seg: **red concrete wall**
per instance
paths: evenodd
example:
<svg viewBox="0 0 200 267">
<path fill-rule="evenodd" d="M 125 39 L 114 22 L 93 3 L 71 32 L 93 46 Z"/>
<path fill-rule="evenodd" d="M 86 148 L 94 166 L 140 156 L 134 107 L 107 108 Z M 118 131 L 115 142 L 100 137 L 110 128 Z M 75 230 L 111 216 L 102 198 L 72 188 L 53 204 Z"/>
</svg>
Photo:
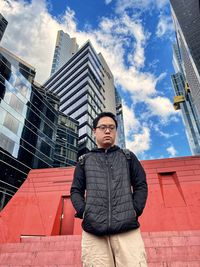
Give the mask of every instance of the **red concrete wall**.
<svg viewBox="0 0 200 267">
<path fill-rule="evenodd" d="M 149 189 L 149 194 L 147 204 L 144 212 L 140 219 L 141 225 L 143 231 L 172 231 L 199 230 L 200 228 L 200 174 L 200 157 L 182 157 L 180 158 L 175 158 L 143 161 L 143 165 L 147 174 Z"/>
<path fill-rule="evenodd" d="M 49 169 L 30 170 L 28 177 L 24 183 L 0 214 L 0 242 L 18 242 L 21 235 L 39 235 L 43 236 L 54 235 L 59 235 L 60 231 L 62 204 L 62 196 L 69 196 L 69 192 L 71 184 L 74 168 L 54 168 Z"/>
<path fill-rule="evenodd" d="M 62 209 L 64 216 L 62 220 L 62 230 L 65 231 L 67 224 L 71 230 L 66 234 L 81 234 L 81 220 L 73 218 L 74 211 L 69 204 L 69 200 L 65 201 L 64 207 L 62 197 L 69 197 L 69 194 L 74 168 L 56 168 L 54 169 L 48 169 L 32 170 L 29 174 L 27 179 L 19 190 L 0 214 L 0 243 L 13 242 L 18 242 L 21 235 L 60 235 L 60 230 Z M 179 231 L 196 230 L 200 229 L 200 198 L 200 157 L 184 157 L 178 158 L 142 161 L 142 163 L 146 171 L 149 188 L 149 194 L 147 204 L 144 212 L 140 219 L 142 231 L 148 232 L 165 231 Z"/>
</svg>

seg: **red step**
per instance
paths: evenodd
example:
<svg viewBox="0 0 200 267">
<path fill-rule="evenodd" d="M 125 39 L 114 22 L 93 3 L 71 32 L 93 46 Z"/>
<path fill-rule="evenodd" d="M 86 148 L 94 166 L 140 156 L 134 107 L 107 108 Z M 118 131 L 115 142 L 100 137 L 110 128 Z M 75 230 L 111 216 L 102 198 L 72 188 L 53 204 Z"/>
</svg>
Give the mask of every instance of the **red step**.
<svg viewBox="0 0 200 267">
<path fill-rule="evenodd" d="M 59 235 L 57 236 L 22 236 L 21 239 L 21 243 L 34 242 L 46 242 L 59 241 L 57 242 L 64 241 L 80 241 L 81 243 L 81 236 L 79 235 Z"/>
<path fill-rule="evenodd" d="M 36 237 L 30 236 L 21 238 L 21 243 L 14 243 L 0 244 L 0 267 L 48 267 L 81 267 L 81 236 L 60 236 Z M 158 232 L 142 233 L 147 253 L 148 265 L 150 267 L 200 267 L 200 231 L 185 231 L 180 232 Z"/>
<path fill-rule="evenodd" d="M 17 265 L 24 266 L 47 265 L 48 266 L 53 264 L 57 266 L 64 265 L 71 265 L 73 266 L 79 263 L 80 263 L 80 256 L 81 250 L 77 251 L 69 250 L 71 251 L 59 250 L 61 251 L 54 250 L 56 251 L 26 252 L 20 252 L 6 253 L 2 253 L 0 256 L 0 266 L 3 265 L 10 265 L 19 266 Z"/>
</svg>

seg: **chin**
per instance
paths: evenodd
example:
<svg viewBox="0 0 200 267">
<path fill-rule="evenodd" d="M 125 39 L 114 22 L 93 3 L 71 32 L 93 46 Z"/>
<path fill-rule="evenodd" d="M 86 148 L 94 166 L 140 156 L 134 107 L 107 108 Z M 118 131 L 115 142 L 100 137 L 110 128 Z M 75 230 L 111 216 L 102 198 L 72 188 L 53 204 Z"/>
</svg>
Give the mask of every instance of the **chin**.
<svg viewBox="0 0 200 267">
<path fill-rule="evenodd" d="M 115 144 L 110 141 L 106 141 L 105 140 L 104 145 L 111 146 Z"/>
</svg>

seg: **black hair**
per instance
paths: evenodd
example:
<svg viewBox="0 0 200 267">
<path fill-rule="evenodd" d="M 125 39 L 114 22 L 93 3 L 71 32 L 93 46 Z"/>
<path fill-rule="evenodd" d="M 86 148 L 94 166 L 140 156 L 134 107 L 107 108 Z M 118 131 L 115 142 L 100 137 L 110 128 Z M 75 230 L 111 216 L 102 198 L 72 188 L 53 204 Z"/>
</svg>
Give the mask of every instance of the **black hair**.
<svg viewBox="0 0 200 267">
<path fill-rule="evenodd" d="M 109 112 L 103 112 L 97 115 L 97 116 L 93 121 L 93 129 L 96 129 L 98 123 L 101 118 L 105 117 L 109 117 L 113 119 L 115 123 L 117 129 L 118 125 L 117 120 L 115 115 L 113 113 Z"/>
</svg>

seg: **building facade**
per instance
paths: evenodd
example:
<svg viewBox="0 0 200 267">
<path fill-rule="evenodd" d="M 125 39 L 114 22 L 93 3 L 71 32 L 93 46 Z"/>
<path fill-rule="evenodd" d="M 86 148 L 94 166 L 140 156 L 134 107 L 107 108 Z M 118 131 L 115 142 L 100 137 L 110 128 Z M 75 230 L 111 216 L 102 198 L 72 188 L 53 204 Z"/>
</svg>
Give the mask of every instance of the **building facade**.
<svg viewBox="0 0 200 267">
<path fill-rule="evenodd" d="M 117 88 L 115 88 L 115 92 L 116 108 L 116 116 L 118 124 L 117 135 L 117 140 L 118 144 L 121 148 L 125 148 L 126 147 L 125 140 L 124 123 L 123 115 L 122 104 L 122 100 L 118 91 L 117 92 Z"/>
<path fill-rule="evenodd" d="M 113 76 L 106 63 L 102 55 L 98 55 L 89 41 L 84 44 L 72 58 L 52 76 L 48 80 L 44 85 L 47 90 L 54 93 L 60 97 L 61 102 L 60 111 L 78 121 L 79 123 L 79 155 L 88 152 L 91 148 L 95 146 L 95 142 L 92 130 L 92 122 L 98 113 L 108 110 L 116 114 L 116 107 L 115 92 Z"/>
<path fill-rule="evenodd" d="M 195 106 L 194 106 L 192 97 L 191 92 L 184 73 L 184 68 L 182 60 L 181 53 L 179 46 L 177 41 L 177 43 L 173 45 L 173 65 L 176 73 L 171 76 L 171 79 L 174 90 L 176 96 L 174 98 L 174 106 L 176 110 L 182 109 L 181 110 L 182 118 L 184 123 L 187 137 L 191 152 L 193 155 L 200 154 L 200 126 L 199 124 Z"/>
<path fill-rule="evenodd" d="M 188 7 L 190 11 L 194 8 L 194 0 L 193 3 L 187 3 L 187 4 L 182 1 L 171 1 L 172 7 L 172 12 L 174 23 L 176 35 L 176 42 L 173 46 L 173 65 L 176 73 L 171 76 L 172 83 L 176 95 L 174 99 L 174 106 L 176 110 L 181 109 L 181 112 L 191 152 L 193 155 L 200 154 L 200 124 L 198 108 L 198 101 L 200 101 L 200 89 L 198 79 L 199 74 L 195 70 L 198 65 L 198 59 L 196 59 L 196 67 L 195 67 L 193 58 L 192 53 L 196 56 L 196 52 L 200 51 L 198 47 L 195 48 L 194 43 L 190 44 L 191 41 L 190 38 L 194 41 L 195 36 L 194 31 L 197 26 L 198 28 L 198 20 L 194 20 L 194 25 L 190 25 L 192 23 L 192 19 L 190 13 L 186 17 L 186 13 L 182 15 L 181 11 L 185 10 Z M 189 25 L 192 27 L 191 31 L 193 32 L 193 35 L 191 35 L 190 31 L 185 31 Z M 198 43 L 198 37 L 196 34 L 196 43 Z"/>
<path fill-rule="evenodd" d="M 66 33 L 65 33 L 61 30 L 59 30 L 57 34 L 56 44 L 54 54 L 51 72 L 51 76 L 54 73 L 64 65 L 78 50 L 78 46 L 76 42 L 76 38 L 70 38 L 70 36 Z"/>
<path fill-rule="evenodd" d="M 180 50 L 183 70 L 186 79 L 189 85 L 191 93 L 192 98 L 192 102 L 197 114 L 198 119 L 198 123 L 200 126 L 200 4 L 198 0 L 185 1 L 183 0 L 170 0 L 171 6 L 172 15 L 174 23 L 178 45 Z"/>
<path fill-rule="evenodd" d="M 174 98 L 174 106 L 176 110 L 177 110 L 181 109 L 181 113 L 186 132 L 186 134 L 190 148 L 192 155 L 195 155 L 200 154 L 200 130 L 199 125 L 197 121 L 197 116 L 194 108 L 192 104 L 192 100 L 190 90 L 188 85 L 186 82 L 182 73 L 178 72 L 178 73 L 171 75 L 171 79 L 176 96 Z"/>
<path fill-rule="evenodd" d="M 1 179 L 0 183 L 1 189 L 1 202 L 0 204 L 2 208 L 25 180 L 28 173 L 32 168 L 45 168 L 53 166 L 53 156 L 55 148 L 56 126 L 55 122 L 57 121 L 58 113 L 38 91 L 29 80 L 33 79 L 35 72 L 33 68 L 21 62 L 18 62 L 18 68 L 16 68 L 18 59 L 13 57 L 12 62 L 8 60 L 11 55 L 6 59 L 6 52 L 4 49 L 0 55 L 0 85 L 1 89 L 0 102 L 0 110 L 1 114 L 0 125 L 1 126 L 0 131 Z M 15 66 L 11 63 L 16 60 Z M 30 73 L 29 78 L 28 73 Z"/>
<path fill-rule="evenodd" d="M 60 112 L 59 111 L 58 124 L 56 136 L 55 152 L 54 157 L 54 161 L 53 165 L 54 167 L 58 167 L 75 166 L 77 162 L 78 144 L 78 122 L 72 118 Z"/>
<path fill-rule="evenodd" d="M 5 49 L 0 47 L 0 138 L 0 168 L 1 172 L 0 185 L 0 209 L 6 205 L 6 204 L 25 180 L 28 173 L 31 169 L 38 168 L 47 168 L 55 166 L 64 166 L 75 165 L 76 157 L 76 149 L 73 149 L 76 144 L 78 137 L 73 132 L 72 127 L 73 123 L 77 128 L 77 122 L 72 121 L 69 127 L 59 122 L 59 117 L 63 115 L 59 111 L 60 99 L 55 95 L 47 91 L 34 81 L 35 73 L 35 69 Z M 56 152 L 57 147 L 61 147 L 59 140 L 61 126 L 65 131 L 65 138 L 68 139 L 68 147 L 72 141 L 74 146 L 69 148 L 74 152 L 59 159 Z"/>
<path fill-rule="evenodd" d="M 8 23 L 6 19 L 5 19 L 1 13 L 0 14 L 0 42 L 2 38 L 6 29 Z"/>
</svg>

